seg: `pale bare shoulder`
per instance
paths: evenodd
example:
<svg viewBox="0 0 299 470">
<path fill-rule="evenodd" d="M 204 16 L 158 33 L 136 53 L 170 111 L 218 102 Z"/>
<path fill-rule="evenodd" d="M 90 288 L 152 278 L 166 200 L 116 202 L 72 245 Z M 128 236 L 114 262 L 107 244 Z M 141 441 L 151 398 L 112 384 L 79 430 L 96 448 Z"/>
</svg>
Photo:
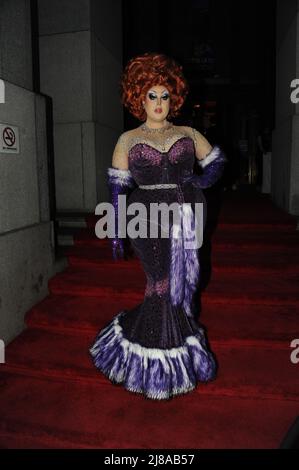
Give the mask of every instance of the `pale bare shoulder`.
<svg viewBox="0 0 299 470">
<path fill-rule="evenodd" d="M 184 132 L 193 139 L 195 145 L 196 153 L 196 158 L 200 160 L 204 158 L 211 151 L 213 147 L 212 146 L 206 138 L 196 129 L 192 127 L 188 126 L 178 126 L 181 127 Z"/>
<path fill-rule="evenodd" d="M 191 130 L 192 128 L 188 126 L 180 125 L 176 126 L 177 128 L 178 129 L 184 132 L 185 132 L 191 136 L 192 132 Z"/>
<path fill-rule="evenodd" d="M 128 169 L 128 158 L 129 144 L 131 136 L 131 131 L 129 130 L 130 131 L 125 131 L 119 135 L 115 146 L 114 149 L 112 157 L 112 166 L 119 169 L 126 170 Z"/>
<path fill-rule="evenodd" d="M 132 135 L 132 130 L 127 130 L 129 131 L 125 131 L 120 134 L 116 143 L 116 147 L 117 146 L 123 149 L 122 150 L 126 151 L 131 137 Z"/>
</svg>

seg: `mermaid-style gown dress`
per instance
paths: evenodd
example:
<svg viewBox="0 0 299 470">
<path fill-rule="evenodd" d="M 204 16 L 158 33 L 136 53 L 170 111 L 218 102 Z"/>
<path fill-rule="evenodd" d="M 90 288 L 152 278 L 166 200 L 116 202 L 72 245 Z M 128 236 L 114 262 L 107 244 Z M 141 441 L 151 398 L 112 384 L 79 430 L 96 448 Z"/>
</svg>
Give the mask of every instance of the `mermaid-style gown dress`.
<svg viewBox="0 0 299 470">
<path fill-rule="evenodd" d="M 216 377 L 216 363 L 214 355 L 208 348 L 203 328 L 195 321 L 193 299 L 200 277 L 198 231 L 197 245 L 187 244 L 188 231 L 187 227 L 195 228 L 195 202 L 203 209 L 199 226 L 203 230 L 206 220 L 206 201 L 201 188 L 200 175 L 194 176 L 193 170 L 195 161 L 196 141 L 196 131 L 192 128 L 184 126 L 173 126 L 164 135 L 159 134 L 149 137 L 145 135 L 141 126 L 133 131 L 128 131 L 121 135 L 121 143 L 128 152 L 129 162 L 129 171 L 137 184 L 127 199 L 127 205 L 138 202 L 143 204 L 146 209 L 147 218 L 145 225 L 150 234 L 150 225 L 149 216 L 151 203 L 165 204 L 177 203 L 180 209 L 179 221 L 170 214 L 169 221 L 169 236 L 161 236 L 161 224 L 159 219 L 159 232 L 157 237 L 129 238 L 134 251 L 141 261 L 147 280 L 143 302 L 128 311 L 122 310 L 99 332 L 89 350 L 95 366 L 114 383 L 121 383 L 129 391 L 143 394 L 146 398 L 160 400 L 187 393 L 195 388 L 198 382 L 208 382 Z M 221 174 L 221 165 L 214 164 L 223 160 L 218 148 L 214 147 L 206 159 L 206 169 L 213 173 L 214 182 Z M 181 236 L 175 237 L 175 228 L 181 227 Z M 135 217 L 127 215 L 127 224 Z"/>
</svg>

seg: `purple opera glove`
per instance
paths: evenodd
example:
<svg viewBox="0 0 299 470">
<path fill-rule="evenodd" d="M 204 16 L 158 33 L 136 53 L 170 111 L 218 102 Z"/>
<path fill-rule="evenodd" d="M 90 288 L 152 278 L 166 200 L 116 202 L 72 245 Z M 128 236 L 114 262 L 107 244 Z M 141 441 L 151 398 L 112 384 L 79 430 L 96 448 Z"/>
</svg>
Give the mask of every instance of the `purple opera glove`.
<svg viewBox="0 0 299 470">
<path fill-rule="evenodd" d="M 111 242 L 112 248 L 112 255 L 114 260 L 120 259 L 125 257 L 124 242 L 124 238 L 119 238 L 118 233 L 118 195 L 128 195 L 130 191 L 136 184 L 131 174 L 130 170 L 123 170 L 112 167 L 107 169 L 108 185 L 110 192 L 110 196 L 111 202 L 114 208 L 115 214 L 115 235 Z"/>
<path fill-rule="evenodd" d="M 205 158 L 197 161 L 198 165 L 203 169 L 203 174 L 199 175 L 194 173 L 187 175 L 182 178 L 183 183 L 189 182 L 200 189 L 204 189 L 213 186 L 217 181 L 222 176 L 225 164 L 227 159 L 222 149 L 217 145 L 215 145 Z"/>
</svg>

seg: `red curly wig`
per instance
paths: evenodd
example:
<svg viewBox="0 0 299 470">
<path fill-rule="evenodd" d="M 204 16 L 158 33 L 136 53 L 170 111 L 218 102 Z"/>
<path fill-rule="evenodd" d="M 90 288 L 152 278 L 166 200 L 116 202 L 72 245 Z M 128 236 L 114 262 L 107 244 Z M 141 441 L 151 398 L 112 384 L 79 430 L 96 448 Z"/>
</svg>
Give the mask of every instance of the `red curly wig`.
<svg viewBox="0 0 299 470">
<path fill-rule="evenodd" d="M 119 84 L 122 104 L 138 119 L 142 121 L 146 121 L 146 112 L 141 104 L 144 99 L 149 88 L 156 85 L 163 85 L 169 90 L 170 96 L 170 106 L 168 118 L 172 118 L 177 116 L 181 107 L 183 104 L 189 91 L 189 86 L 182 72 L 182 67 L 173 59 L 164 54 L 152 52 L 148 52 L 144 54 L 130 59 L 124 70 Z"/>
</svg>

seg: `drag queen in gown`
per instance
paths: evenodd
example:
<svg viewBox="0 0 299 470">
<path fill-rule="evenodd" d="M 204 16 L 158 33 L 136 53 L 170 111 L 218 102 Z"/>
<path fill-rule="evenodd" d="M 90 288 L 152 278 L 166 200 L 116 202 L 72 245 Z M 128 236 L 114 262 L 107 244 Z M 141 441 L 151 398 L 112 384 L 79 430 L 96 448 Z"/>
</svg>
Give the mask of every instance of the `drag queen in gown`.
<svg viewBox="0 0 299 470">
<path fill-rule="evenodd" d="M 207 382 L 216 378 L 216 365 L 215 356 L 208 348 L 204 330 L 195 319 L 193 298 L 200 279 L 200 263 L 198 246 L 187 243 L 190 238 L 190 228 L 195 228 L 195 203 L 200 203 L 202 208 L 202 227 L 205 227 L 207 208 L 202 189 L 211 186 L 221 177 L 226 158 L 219 146 L 212 147 L 202 134 L 192 127 L 173 124 L 170 119 L 178 114 L 188 92 L 188 85 L 183 75 L 182 68 L 177 62 L 163 54 L 147 53 L 129 60 L 120 82 L 122 89 L 122 103 L 143 123 L 136 128 L 122 133 L 119 137 L 113 153 L 111 166 L 107 170 L 107 179 L 113 206 L 115 210 L 115 227 L 117 231 L 118 195 L 126 195 L 127 207 L 134 203 L 142 203 L 149 217 L 145 224 L 150 234 L 150 203 L 171 205 L 174 201 L 179 207 L 179 218 L 169 217 L 169 237 L 162 236 L 162 231 L 155 237 L 127 237 L 145 272 L 147 281 L 143 301 L 132 309 L 115 312 L 113 318 L 97 335 L 89 349 L 94 366 L 115 384 L 122 384 L 128 391 L 142 394 L 147 399 L 164 400 L 189 392 L 195 388 L 198 382 Z M 111 241 L 113 260 L 126 257 L 124 240 L 116 234 Z M 126 214 L 127 225 L 134 216 Z M 201 174 L 193 171 L 196 164 Z M 115 268 L 117 276 L 117 262 Z"/>
</svg>

